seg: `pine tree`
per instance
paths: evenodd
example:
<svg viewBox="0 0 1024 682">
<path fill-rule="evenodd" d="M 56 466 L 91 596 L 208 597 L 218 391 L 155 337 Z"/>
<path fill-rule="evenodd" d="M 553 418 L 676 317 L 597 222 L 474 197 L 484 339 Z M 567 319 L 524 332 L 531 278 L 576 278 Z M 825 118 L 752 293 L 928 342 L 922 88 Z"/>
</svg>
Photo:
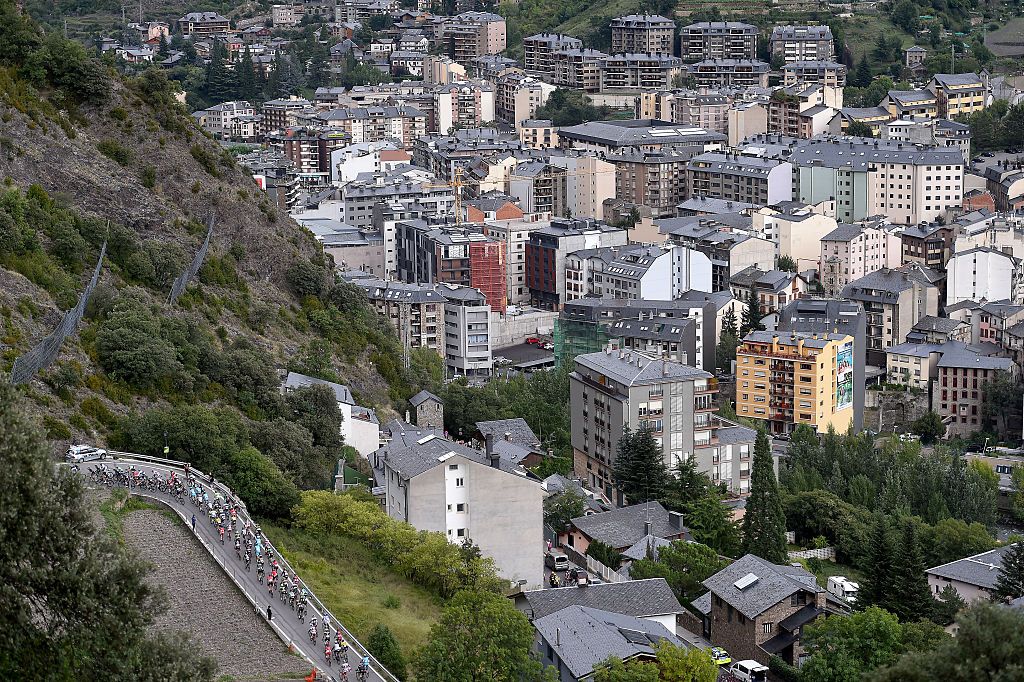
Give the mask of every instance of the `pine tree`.
<svg viewBox="0 0 1024 682">
<path fill-rule="evenodd" d="M 754 292 L 750 291 L 747 298 L 743 314 L 743 320 L 740 332 L 742 337 L 752 331 L 760 331 L 765 329 L 761 322 L 761 317 L 760 308 L 756 298 Z"/>
<path fill-rule="evenodd" d="M 238 88 L 239 98 L 252 102 L 258 100 L 257 79 L 250 49 L 247 45 L 240 59 L 236 65 L 236 71 L 238 75 Z"/>
<path fill-rule="evenodd" d="M 786 522 L 779 489 L 775 473 L 770 439 L 765 431 L 758 429 L 752 466 L 750 495 L 747 501 L 743 523 L 743 553 L 750 553 L 777 564 L 783 564 L 787 562 L 785 531 Z"/>
<path fill-rule="evenodd" d="M 730 306 L 723 318 L 721 335 L 729 334 L 733 336 L 738 336 L 737 320 L 734 307 Z"/>
<path fill-rule="evenodd" d="M 166 34 L 161 34 L 160 40 L 158 48 L 157 53 L 161 58 L 167 58 L 170 53 L 170 48 Z"/>
<path fill-rule="evenodd" d="M 1003 560 L 996 580 L 993 600 L 1007 601 L 1024 596 L 1024 541 L 1013 544 L 1003 556 Z"/>
<path fill-rule="evenodd" d="M 662 498 L 668 474 L 665 466 L 661 449 L 657 444 L 650 429 L 642 428 L 634 432 L 626 429 L 619 440 L 613 474 L 616 485 L 620 493 L 632 504 Z"/>
<path fill-rule="evenodd" d="M 925 571 L 926 567 L 915 521 L 908 518 L 903 521 L 902 532 L 893 569 L 894 596 L 899 595 L 890 605 L 894 613 L 904 622 L 910 622 L 930 618 L 935 610 L 935 602 L 931 595 Z"/>
<path fill-rule="evenodd" d="M 865 55 L 862 58 L 856 67 L 854 80 L 856 81 L 856 86 L 864 88 L 868 87 L 871 83 L 872 75 L 870 66 Z"/>
<path fill-rule="evenodd" d="M 229 68 L 225 61 L 224 47 L 216 41 L 211 51 L 211 61 L 207 68 L 205 88 L 206 97 L 212 102 L 219 103 L 235 99 L 238 90 L 237 77 L 234 70 Z"/>
<path fill-rule="evenodd" d="M 367 647 L 377 660 L 400 681 L 405 680 L 407 675 L 407 663 L 398 643 L 391 631 L 386 625 L 378 624 L 370 633 L 367 643 Z"/>
<path fill-rule="evenodd" d="M 893 601 L 892 597 L 894 593 L 892 575 L 894 556 L 893 540 L 888 517 L 883 514 L 877 513 L 869 533 L 864 580 L 859 591 L 857 603 L 858 607 L 863 608 L 874 605 L 887 609 Z"/>
</svg>

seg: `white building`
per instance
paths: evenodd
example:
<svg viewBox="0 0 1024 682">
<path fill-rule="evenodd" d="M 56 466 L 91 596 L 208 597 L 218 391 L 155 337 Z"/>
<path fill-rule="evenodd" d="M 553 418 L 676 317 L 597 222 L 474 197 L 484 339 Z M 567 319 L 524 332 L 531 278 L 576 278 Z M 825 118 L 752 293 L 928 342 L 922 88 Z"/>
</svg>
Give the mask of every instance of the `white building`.
<svg viewBox="0 0 1024 682">
<path fill-rule="evenodd" d="M 946 303 L 947 307 L 962 301 L 997 301 L 1008 300 L 1015 303 L 1022 302 L 1022 283 L 1024 279 L 1023 261 L 1011 255 L 989 247 L 974 247 L 962 252 L 954 254 L 946 264 L 947 280 Z"/>
<path fill-rule="evenodd" d="M 835 229 L 837 225 L 835 218 L 824 213 L 818 208 L 794 202 L 785 202 L 759 209 L 751 214 L 753 234 L 776 244 L 776 257 L 785 256 L 791 258 L 797 266 L 798 273 L 817 268 L 819 260 L 819 243 L 821 239 Z"/>
<path fill-rule="evenodd" d="M 289 372 L 282 387 L 282 392 L 287 393 L 300 388 L 318 385 L 325 385 L 333 391 L 342 415 L 342 420 L 340 432 L 346 445 L 353 446 L 362 456 L 368 456 L 380 447 L 380 431 L 378 422 L 372 410 L 356 405 L 350 391 L 346 386 L 293 372 Z"/>
<path fill-rule="evenodd" d="M 931 568 L 926 570 L 929 587 L 933 597 L 937 599 L 946 586 L 950 586 L 969 604 L 990 600 L 1005 555 L 1014 545 L 1008 545 Z"/>
<path fill-rule="evenodd" d="M 231 137 L 233 122 L 240 117 L 245 116 L 252 117 L 257 113 L 254 107 L 249 101 L 228 101 L 213 106 L 205 110 L 204 128 L 217 139 Z"/>
<path fill-rule="evenodd" d="M 892 225 L 882 224 L 855 225 L 843 223 L 821 238 L 819 245 L 820 251 L 818 268 L 820 280 L 828 296 L 838 296 L 846 285 L 870 273 L 886 268 L 898 268 L 901 263 L 902 242 L 899 234 L 894 231 Z"/>
<path fill-rule="evenodd" d="M 376 174 L 389 172 L 401 165 L 410 163 L 411 158 L 407 152 L 398 149 L 398 145 L 390 141 L 377 141 L 379 142 L 355 143 L 331 152 L 330 166 L 331 170 L 331 182 L 337 185 L 345 184 L 354 180 L 362 173 Z"/>
<path fill-rule="evenodd" d="M 712 269 L 710 257 L 699 251 L 680 246 L 650 246 L 637 249 L 623 249 L 616 258 L 600 274 L 595 273 L 595 289 L 605 298 L 655 300 L 673 300 L 686 291 L 696 290 L 712 292 Z"/>
<path fill-rule="evenodd" d="M 438 284 L 435 290 L 446 299 L 444 308 L 445 345 L 442 353 L 446 368 L 446 374 L 451 376 L 488 377 L 493 369 L 491 337 L 491 307 L 482 293 L 475 288 L 445 284 Z"/>
</svg>

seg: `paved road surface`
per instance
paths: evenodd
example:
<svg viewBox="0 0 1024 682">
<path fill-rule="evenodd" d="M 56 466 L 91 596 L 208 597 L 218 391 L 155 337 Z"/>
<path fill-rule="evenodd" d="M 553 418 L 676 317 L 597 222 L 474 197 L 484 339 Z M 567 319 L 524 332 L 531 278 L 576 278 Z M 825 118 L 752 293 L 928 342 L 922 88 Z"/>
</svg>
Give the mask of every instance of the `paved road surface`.
<svg viewBox="0 0 1024 682">
<path fill-rule="evenodd" d="M 237 558 L 232 541 L 221 544 L 216 526 L 210 524 L 207 515 L 186 499 L 182 505 L 175 498 L 159 492 L 133 488 L 130 493 L 162 501 L 177 513 L 190 528 L 193 513 L 196 518 L 195 533 L 201 542 L 264 618 L 269 604 L 272 612 L 271 626 L 286 644 L 291 644 L 306 658 L 327 674 L 327 679 L 341 680 L 340 664 L 325 665 L 322 614 L 317 600 L 311 597 L 304 623 L 300 623 L 295 614 L 286 603 L 281 601 L 277 589 L 271 600 L 267 586 L 258 583 L 254 557 L 250 571 L 246 571 L 244 561 Z M 125 458 L 105 462 L 108 469 L 117 466 L 126 468 L 133 465 L 141 472 L 150 475 L 155 471 L 164 477 L 174 470 L 180 478 L 184 476 L 183 471 L 173 466 Z M 360 659 L 352 637 L 345 637 L 350 646 L 349 659 L 352 670 L 348 677 L 351 682 L 357 682 L 355 670 Z M 315 616 L 319 623 L 315 642 L 309 642 L 308 631 L 311 616 Z M 369 682 L 391 682 L 391 675 L 382 675 L 376 670 L 371 670 Z M 331 615 L 331 641 L 333 645 L 337 629 L 337 620 Z M 213 500 L 215 490 L 200 476 L 200 482 Z M 83 474 L 100 462 L 89 462 L 78 466 Z M 239 530 L 245 521 L 251 521 L 245 511 L 240 512 L 238 526 Z M 263 547 L 271 546 L 264 536 Z M 281 558 L 275 551 L 275 555 L 281 562 Z"/>
</svg>

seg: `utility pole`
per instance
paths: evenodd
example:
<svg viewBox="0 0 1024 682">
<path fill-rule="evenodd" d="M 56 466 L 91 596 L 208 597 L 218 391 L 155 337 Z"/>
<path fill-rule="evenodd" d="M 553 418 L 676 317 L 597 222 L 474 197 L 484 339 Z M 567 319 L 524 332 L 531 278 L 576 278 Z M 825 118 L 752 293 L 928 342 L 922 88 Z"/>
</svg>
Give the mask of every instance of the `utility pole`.
<svg viewBox="0 0 1024 682">
<path fill-rule="evenodd" d="M 951 73 L 955 75 L 955 41 L 951 46 Z"/>
</svg>

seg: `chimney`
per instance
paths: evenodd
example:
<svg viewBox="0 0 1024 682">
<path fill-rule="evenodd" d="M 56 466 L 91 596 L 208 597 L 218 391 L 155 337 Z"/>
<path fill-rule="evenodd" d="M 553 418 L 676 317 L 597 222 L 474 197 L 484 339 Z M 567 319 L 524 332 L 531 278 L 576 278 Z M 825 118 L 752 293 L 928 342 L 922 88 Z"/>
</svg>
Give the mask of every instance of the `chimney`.
<svg viewBox="0 0 1024 682">
<path fill-rule="evenodd" d="M 504 440 L 507 442 L 511 442 L 511 436 L 512 436 L 510 432 L 505 432 L 504 435 Z"/>
<path fill-rule="evenodd" d="M 669 523 L 672 528 L 677 531 L 682 532 L 684 528 L 683 519 L 683 514 L 679 512 L 669 512 Z"/>
<path fill-rule="evenodd" d="M 494 449 L 494 433 L 488 433 L 485 437 L 485 452 L 488 458 L 490 467 L 499 468 L 500 455 Z"/>
<path fill-rule="evenodd" d="M 650 521 L 646 521 L 644 525 L 644 536 L 646 537 L 651 535 L 652 533 L 652 524 Z"/>
<path fill-rule="evenodd" d="M 560 646 L 560 628 L 556 628 L 556 646 Z"/>
<path fill-rule="evenodd" d="M 410 423 L 410 414 L 409 410 L 406 410 L 405 413 L 405 421 L 406 423 Z"/>
</svg>

